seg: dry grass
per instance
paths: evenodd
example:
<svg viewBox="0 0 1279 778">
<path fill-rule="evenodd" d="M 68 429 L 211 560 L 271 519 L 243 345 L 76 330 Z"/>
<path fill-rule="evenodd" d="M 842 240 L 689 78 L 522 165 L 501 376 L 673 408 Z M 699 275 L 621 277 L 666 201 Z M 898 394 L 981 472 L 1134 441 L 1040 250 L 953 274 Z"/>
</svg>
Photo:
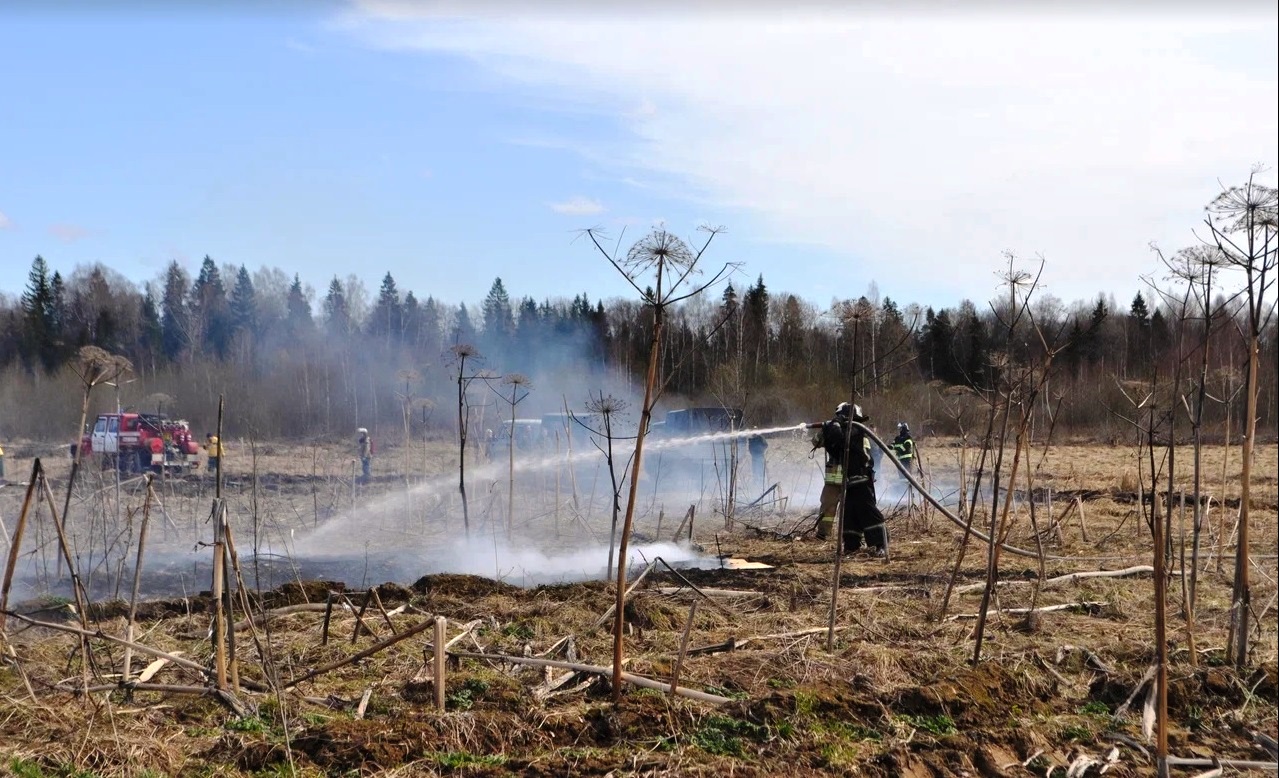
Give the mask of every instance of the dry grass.
<svg viewBox="0 0 1279 778">
<path fill-rule="evenodd" d="M 693 655 L 684 662 L 680 684 L 735 698 L 722 708 L 633 688 L 613 707 L 603 678 L 582 689 L 538 701 L 531 691 L 547 679 L 544 670 L 464 659 L 449 671 L 447 712 L 433 711 L 425 653 L 430 631 L 280 695 L 241 693 L 253 714 L 241 721 L 210 699 L 149 692 L 96 694 L 90 701 L 63 690 L 81 678 L 75 637 L 9 624 L 18 663 L 0 666 L 0 771 L 20 775 L 776 775 L 1039 775 L 1119 745 L 1120 761 L 1107 775 L 1148 775 L 1153 767 L 1131 743 L 1143 742 L 1138 714 L 1112 717 L 1154 658 L 1150 576 L 1086 580 L 1042 591 L 1039 605 L 1105 602 L 1026 617 L 1002 611 L 1029 605 L 1036 560 L 1005 556 L 1000 588 L 979 667 L 970 667 L 971 631 L 981 592 L 956 594 L 945 619 L 937 612 L 960 533 L 940 517 L 895 517 L 892 563 L 853 558 L 844 565 L 834 652 L 825 652 L 825 633 L 787 635 L 826 625 L 831 548 L 810 539 L 778 539 L 743 528 L 727 533 L 719 517 L 701 517 L 697 535 L 705 547 L 774 564 L 772 571 L 696 570 L 685 573 L 699 587 L 753 590 L 759 594 L 698 607 L 691 647 L 748 641 L 734 651 Z M 1250 742 L 1250 733 L 1276 731 L 1277 695 L 1275 448 L 1260 450 L 1253 533 L 1261 558 L 1254 569 L 1258 669 L 1238 674 L 1223 664 L 1232 566 L 1209 560 L 1200 584 L 1196 667 L 1189 660 L 1177 578 L 1170 587 L 1170 727 L 1173 753 L 1266 759 Z M 439 575 L 384 593 L 386 607 L 409 606 L 391 619 L 399 631 L 440 613 L 454 626 L 482 618 L 485 624 L 458 648 L 516 655 L 542 652 L 571 634 L 579 661 L 604 665 L 611 651 L 607 629 L 590 626 L 612 601 L 607 583 L 579 583 L 524 589 L 465 576 Z M 1084 501 L 1089 541 L 1072 518 L 1050 539 L 1046 552 L 1078 560 L 1047 562 L 1046 575 L 1150 563 L 1149 536 L 1123 481 L 1136 458 L 1126 449 L 1068 446 L 1050 452 L 1038 483 L 1093 493 Z M 258 507 L 260 532 L 283 535 L 341 514 L 352 492 L 343 452 L 280 446 L 260 451 Z M 261 679 L 264 665 L 284 679 L 366 647 L 391 634 L 380 614 L 364 616 L 376 634 L 350 642 L 354 618 L 336 613 L 328 646 L 320 645 L 321 613 L 299 613 L 272 620 L 266 658 L 243 633 L 238 644 L 243 678 Z M 629 604 L 628 670 L 662 679 L 672 671 L 691 596 L 658 594 L 657 587 L 679 585 L 674 576 L 654 571 Z M 206 600 L 164 614 L 156 605 L 138 632 L 143 643 L 202 662 L 210 660 L 209 642 L 183 636 L 207 627 Z M 404 538 L 407 526 L 427 546 L 449 533 L 425 520 L 452 505 L 416 500 L 369 511 L 365 533 Z M 170 484 L 164 494 L 176 524 L 198 528 L 208 510 L 209 486 L 196 480 Z M 252 490 L 242 460 L 231 460 L 227 481 L 241 539 L 251 537 Z M 525 530 L 554 543 L 546 475 L 522 485 L 536 511 Z M 123 659 L 118 646 L 94 640 L 97 672 L 109 682 Z M 403 477 L 393 473 L 357 494 L 362 506 L 403 490 Z M 935 478 L 954 468 L 956 449 L 935 445 L 923 450 Z M 801 510 L 752 517 L 752 523 L 786 530 L 800 522 Z M 169 665 L 155 679 L 160 683 L 200 684 L 194 672 Z M 980 581 L 985 557 L 974 547 L 961 573 L 961 583 Z M 1025 506 L 1021 504 L 1012 542 L 1032 544 Z M 1217 497 L 1221 460 L 1219 450 L 1208 452 L 1209 484 Z M 1109 670 L 1097 670 L 1067 644 L 1090 650 Z M 107 634 L 122 634 L 124 621 L 117 615 L 99 623 Z M 560 513 L 561 536 L 586 532 Z M 296 588 L 271 604 L 317 597 Z M 366 688 L 373 690 L 363 719 L 353 713 Z M 803 450 L 777 446 L 778 457 L 802 461 Z M 476 484 L 476 513 L 482 518 L 485 490 Z M 603 528 L 598 506 L 584 521 Z M 380 461 L 389 467 L 401 458 L 387 450 Z M 664 536 L 679 522 L 667 511 Z M 656 507 L 640 529 L 653 531 Z M 19 666 L 36 693 L 29 696 Z"/>
</svg>

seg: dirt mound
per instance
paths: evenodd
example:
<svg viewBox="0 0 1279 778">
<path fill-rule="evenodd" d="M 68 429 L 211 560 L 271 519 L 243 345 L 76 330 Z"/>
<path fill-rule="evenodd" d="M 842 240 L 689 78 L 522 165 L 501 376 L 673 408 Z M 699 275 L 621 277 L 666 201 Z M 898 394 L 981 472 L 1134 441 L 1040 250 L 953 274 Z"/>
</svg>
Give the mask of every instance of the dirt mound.
<svg viewBox="0 0 1279 778">
<path fill-rule="evenodd" d="M 461 598 L 482 598 L 496 595 L 509 596 L 518 596 L 527 591 L 516 586 L 480 576 L 461 574 L 446 574 L 425 575 L 416 580 L 411 587 L 414 591 L 427 596 L 444 595 Z"/>
</svg>

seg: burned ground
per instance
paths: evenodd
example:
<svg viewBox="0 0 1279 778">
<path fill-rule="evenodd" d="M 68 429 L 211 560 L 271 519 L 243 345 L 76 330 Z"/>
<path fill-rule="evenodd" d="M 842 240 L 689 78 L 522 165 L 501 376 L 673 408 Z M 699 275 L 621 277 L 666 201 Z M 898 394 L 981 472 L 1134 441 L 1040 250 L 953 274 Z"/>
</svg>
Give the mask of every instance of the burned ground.
<svg viewBox="0 0 1279 778">
<path fill-rule="evenodd" d="M 615 704 L 606 677 L 568 671 L 454 656 L 447 675 L 445 712 L 435 711 L 428 631 L 279 693 L 251 691 L 252 681 L 268 687 L 345 658 L 439 614 L 447 618 L 455 652 L 539 656 L 603 666 L 611 662 L 610 622 L 596 626 L 615 596 L 608 581 L 585 581 L 526 586 L 466 574 L 400 571 L 384 581 L 311 580 L 305 575 L 272 586 L 251 601 L 256 610 L 336 603 L 325 644 L 323 608 L 303 607 L 237 632 L 244 717 L 207 697 L 160 691 L 74 693 L 82 678 L 77 637 L 10 619 L 6 629 L 16 660 L 0 667 L 0 772 L 34 775 L 732 775 L 1005 776 L 1059 774 L 1097 759 L 1084 775 L 1150 775 L 1152 746 L 1142 731 L 1143 679 L 1154 658 L 1150 575 L 1091 578 L 1042 587 L 1034 604 L 1066 608 L 1025 616 L 1040 572 L 1037 559 L 1005 556 L 980 663 L 971 665 L 974 626 L 982 577 L 984 547 L 971 546 L 945 613 L 941 606 L 958 548 L 959 530 L 933 514 L 894 517 L 892 561 L 853 557 L 843 563 L 833 645 L 826 648 L 832 572 L 830 546 L 790 530 L 803 524 L 801 510 L 753 516 L 749 523 L 775 533 L 705 521 L 695 534 L 713 561 L 696 567 L 654 568 L 627 601 L 626 671 L 660 680 L 671 678 L 691 604 L 698 601 L 679 685 L 727 698 L 719 705 L 627 685 Z M 1169 748 L 1177 756 L 1272 761 L 1255 736 L 1275 734 L 1278 709 L 1274 556 L 1256 562 L 1254 667 L 1238 671 L 1224 661 L 1232 564 L 1213 555 L 1202 564 L 1192 664 L 1176 575 L 1170 587 Z M 1148 536 L 1132 505 L 1115 499 L 1120 473 L 1084 500 L 1089 541 L 1073 518 L 1045 538 L 1046 552 L 1071 559 L 1045 561 L 1043 577 L 1149 564 Z M 209 663 L 209 599 L 194 593 L 140 603 L 139 642 L 205 664 Z M 94 637 L 94 684 L 114 684 L 123 662 L 121 646 Z M 121 600 L 95 606 L 89 623 L 107 635 L 123 635 L 126 604 Z M 41 621 L 76 624 L 65 599 L 51 598 L 24 609 Z M 169 663 L 152 681 L 181 687 L 205 684 L 195 671 Z M 718 569 L 715 550 L 769 564 L 772 570 Z M 1256 525 L 1258 554 L 1274 554 L 1274 514 Z M 1029 529 L 1014 530 L 1011 543 L 1034 547 Z M 134 655 L 135 672 L 153 658 Z M 360 607 L 364 629 L 352 641 Z M 376 583 L 380 607 L 365 594 Z"/>
</svg>

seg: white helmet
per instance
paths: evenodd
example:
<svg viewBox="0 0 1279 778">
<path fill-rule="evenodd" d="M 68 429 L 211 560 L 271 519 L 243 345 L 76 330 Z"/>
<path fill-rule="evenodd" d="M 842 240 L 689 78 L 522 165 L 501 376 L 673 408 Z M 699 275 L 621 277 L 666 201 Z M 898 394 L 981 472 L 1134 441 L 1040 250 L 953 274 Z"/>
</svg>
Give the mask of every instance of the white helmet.
<svg viewBox="0 0 1279 778">
<path fill-rule="evenodd" d="M 364 434 L 368 434 L 368 430 L 362 427 L 357 429 L 357 433 Z"/>
</svg>

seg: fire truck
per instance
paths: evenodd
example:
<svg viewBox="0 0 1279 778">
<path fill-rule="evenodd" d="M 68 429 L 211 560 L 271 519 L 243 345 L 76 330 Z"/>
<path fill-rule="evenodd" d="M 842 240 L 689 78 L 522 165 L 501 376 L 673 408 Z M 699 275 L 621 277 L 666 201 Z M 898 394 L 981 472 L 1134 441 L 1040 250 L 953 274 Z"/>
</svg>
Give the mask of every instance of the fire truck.
<svg viewBox="0 0 1279 778">
<path fill-rule="evenodd" d="M 86 459 L 95 456 L 99 459 L 103 468 L 115 466 L 126 472 L 163 471 L 181 474 L 199 466 L 199 445 L 190 432 L 189 423 L 184 420 L 174 420 L 158 414 L 132 413 L 106 413 L 98 416 L 92 428 L 84 434 L 78 445 Z M 74 458 L 76 448 L 73 444 L 71 453 Z"/>
</svg>

